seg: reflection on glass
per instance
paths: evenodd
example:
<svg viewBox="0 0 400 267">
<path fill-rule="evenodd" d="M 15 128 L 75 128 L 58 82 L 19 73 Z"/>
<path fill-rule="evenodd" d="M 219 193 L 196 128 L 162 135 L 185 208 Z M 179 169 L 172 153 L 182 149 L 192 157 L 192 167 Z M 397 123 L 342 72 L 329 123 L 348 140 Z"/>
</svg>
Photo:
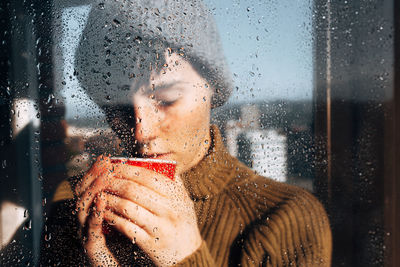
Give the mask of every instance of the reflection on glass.
<svg viewBox="0 0 400 267">
<path fill-rule="evenodd" d="M 245 4 L 206 1 L 215 16 L 217 25 L 220 29 L 222 45 L 233 75 L 235 89 L 227 104 L 219 110 L 213 111 L 213 122 L 219 125 L 225 140 L 230 152 L 262 175 L 278 180 L 296 184 L 311 190 L 314 179 L 311 124 L 312 120 L 312 52 L 311 17 L 312 3 L 307 1 L 293 3 L 286 1 L 267 3 L 252 1 Z M 64 55 L 59 54 L 58 65 L 65 66 L 57 84 L 61 87 L 61 92 L 67 104 L 66 117 L 69 124 L 97 128 L 102 120 L 101 110 L 89 100 L 84 90 L 81 89 L 74 74 L 73 55 L 91 7 L 90 5 L 62 9 L 63 38 L 60 40 Z M 246 139 L 250 138 L 256 143 L 254 147 L 248 147 L 249 151 L 241 151 L 238 155 L 238 151 L 247 148 L 241 145 L 245 140 L 233 139 L 239 135 Z M 241 120 L 254 120 L 254 126 L 249 128 Z M 269 134 L 282 136 L 277 139 L 266 141 Z M 271 153 L 271 149 L 277 151 L 277 157 Z M 286 8 L 295 4 L 296 8 Z M 231 133 L 232 124 L 236 125 Z M 237 128 L 245 127 L 244 131 Z M 266 142 L 260 142 L 260 138 Z"/>
<path fill-rule="evenodd" d="M 44 266 L 61 264 L 70 266 L 149 265 L 214 266 L 249 265 L 285 266 L 315 264 L 330 267 L 331 249 L 331 233 L 328 219 L 322 204 L 312 195 L 314 178 L 313 164 L 311 104 L 312 71 L 311 60 L 311 1 L 293 4 L 289 1 L 265 3 L 250 1 L 245 5 L 207 1 L 208 7 L 201 1 L 95 1 L 83 6 L 56 2 L 52 24 L 53 81 L 54 88 L 44 92 L 39 84 L 39 101 L 45 95 L 46 100 L 40 106 L 42 113 L 35 119 L 23 115 L 35 128 L 40 126 L 42 162 L 36 162 L 45 178 L 42 182 L 42 203 L 32 203 L 37 214 L 43 213 L 43 229 L 39 263 Z M 177 165 L 174 179 L 166 179 L 162 171 L 127 164 L 136 160 Z M 29 231 L 32 221 L 28 218 L 16 222 Z M 1 235 L 5 243 L 10 242 L 10 237 Z M 13 206 L 20 214 L 24 207 Z"/>
<path fill-rule="evenodd" d="M 331 237 L 328 220 L 320 203 L 307 192 L 297 187 L 275 182 L 297 183 L 313 191 L 310 167 L 298 168 L 300 161 L 303 166 L 312 161 L 310 151 L 311 112 L 310 105 L 311 78 L 308 62 L 302 67 L 307 74 L 299 80 L 293 69 L 287 69 L 286 80 L 272 75 L 273 54 L 260 52 L 262 43 L 278 52 L 278 46 L 266 41 L 268 30 L 261 26 L 266 16 L 257 12 L 257 3 L 249 3 L 240 15 L 249 18 L 249 23 L 258 25 L 247 33 L 251 38 L 240 45 L 250 45 L 243 54 L 247 59 L 240 66 L 233 46 L 228 46 L 231 36 L 225 35 L 222 40 L 230 66 L 226 62 L 216 25 L 209 9 L 200 1 L 165 2 L 161 1 L 133 3 L 124 1 L 117 5 L 106 2 L 97 2 L 90 5 L 62 9 L 60 18 L 64 26 L 61 38 L 57 37 L 62 51 L 55 60 L 62 67 L 56 77 L 57 97 L 65 97 L 67 112 L 67 142 L 71 156 L 68 165 L 69 179 L 62 181 L 54 196 L 53 209 L 43 235 L 52 235 L 51 240 L 44 240 L 41 263 L 68 262 L 72 264 L 116 264 L 197 265 L 208 264 L 220 266 L 231 264 L 269 264 L 273 266 L 283 260 L 285 265 L 312 262 L 330 266 Z M 176 162 L 176 180 L 172 182 L 156 172 L 127 164 L 111 162 L 109 156 L 149 158 Z M 309 20 L 309 5 L 298 4 L 307 11 L 291 19 L 281 21 L 293 24 Z M 273 78 L 294 84 L 273 90 L 267 88 L 274 85 Z M 291 48 L 295 55 L 309 59 L 306 49 Z M 61 254 L 57 248 L 62 248 L 72 242 L 70 249 L 74 256 Z M 269 7 L 276 18 L 284 11 L 273 4 Z M 224 9 L 224 4 L 209 3 L 215 12 Z M 225 16 L 230 21 L 229 13 L 242 10 L 235 3 Z M 296 236 L 284 245 L 285 236 Z M 218 25 L 224 27 L 220 16 L 216 16 Z M 280 92 L 271 98 L 269 92 Z M 283 64 L 276 64 L 274 68 L 283 68 Z M 235 70 L 232 77 L 229 67 Z M 280 236 L 274 242 L 272 236 Z M 305 34 L 301 29 L 296 34 Z M 249 248 L 255 251 L 248 255 Z"/>
</svg>

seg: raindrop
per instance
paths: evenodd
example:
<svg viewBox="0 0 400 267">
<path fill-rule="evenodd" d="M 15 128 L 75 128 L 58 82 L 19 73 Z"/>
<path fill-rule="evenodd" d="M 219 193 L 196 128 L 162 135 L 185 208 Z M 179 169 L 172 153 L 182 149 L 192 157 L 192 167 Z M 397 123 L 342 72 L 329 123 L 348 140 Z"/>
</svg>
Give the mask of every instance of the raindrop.
<svg viewBox="0 0 400 267">
<path fill-rule="evenodd" d="M 7 164 L 6 160 L 3 160 L 2 163 L 2 168 L 5 169 L 7 165 Z"/>
<path fill-rule="evenodd" d="M 140 36 L 136 36 L 134 40 L 136 42 L 139 44 L 142 42 L 142 38 Z"/>
<path fill-rule="evenodd" d="M 47 104 L 50 104 L 53 99 L 55 98 L 53 94 L 49 94 L 47 101 Z"/>
<path fill-rule="evenodd" d="M 104 3 L 99 3 L 99 5 L 98 5 L 100 9 L 104 10 L 105 6 L 104 8 Z"/>
<path fill-rule="evenodd" d="M 51 233 L 47 233 L 49 234 L 45 234 L 45 241 L 50 241 L 51 239 Z"/>
<path fill-rule="evenodd" d="M 121 22 L 116 19 L 114 19 L 113 22 L 114 26 L 119 27 L 121 24 Z"/>
<path fill-rule="evenodd" d="M 31 230 L 32 224 L 32 220 L 28 220 L 24 225 L 23 230 Z"/>
</svg>

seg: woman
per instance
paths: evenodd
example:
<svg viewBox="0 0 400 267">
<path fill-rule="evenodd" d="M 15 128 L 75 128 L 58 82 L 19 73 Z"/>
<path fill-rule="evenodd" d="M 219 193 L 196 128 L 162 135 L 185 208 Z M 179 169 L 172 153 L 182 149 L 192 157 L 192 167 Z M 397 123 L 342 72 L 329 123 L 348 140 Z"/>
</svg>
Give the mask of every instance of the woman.
<svg viewBox="0 0 400 267">
<path fill-rule="evenodd" d="M 331 234 L 327 217 L 320 203 L 308 193 L 300 189 L 259 176 L 227 153 L 217 127 L 210 125 L 210 112 L 212 108 L 222 105 L 229 96 L 231 86 L 229 74 L 222 54 L 216 29 L 211 16 L 200 1 L 133 1 L 97 2 L 93 5 L 76 54 L 76 74 L 82 86 L 95 102 L 103 108 L 110 124 L 122 141 L 125 156 L 146 157 L 177 161 L 176 180 L 172 181 L 158 173 L 138 167 L 111 163 L 109 156 L 100 156 L 86 174 L 62 183 L 55 194 L 53 211 L 43 233 L 53 238 L 44 242 L 41 259 L 43 265 L 91 265 L 228 266 L 330 266 Z M 109 232 L 103 229 L 104 222 L 111 226 Z"/>
</svg>

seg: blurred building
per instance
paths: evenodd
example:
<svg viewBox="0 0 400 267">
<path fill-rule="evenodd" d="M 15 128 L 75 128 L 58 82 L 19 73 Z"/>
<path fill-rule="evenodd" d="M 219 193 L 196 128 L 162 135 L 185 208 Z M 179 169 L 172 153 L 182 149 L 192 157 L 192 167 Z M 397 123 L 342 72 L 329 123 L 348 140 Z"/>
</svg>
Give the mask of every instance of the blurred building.
<svg viewBox="0 0 400 267">
<path fill-rule="evenodd" d="M 287 152 L 287 138 L 283 133 L 274 128 L 266 129 L 261 129 L 260 119 L 261 113 L 257 105 L 243 105 L 241 108 L 241 114 L 239 120 L 228 120 L 226 124 L 225 134 L 228 151 L 256 172 L 261 175 L 283 182 L 287 182 L 287 171 L 288 167 Z"/>
</svg>

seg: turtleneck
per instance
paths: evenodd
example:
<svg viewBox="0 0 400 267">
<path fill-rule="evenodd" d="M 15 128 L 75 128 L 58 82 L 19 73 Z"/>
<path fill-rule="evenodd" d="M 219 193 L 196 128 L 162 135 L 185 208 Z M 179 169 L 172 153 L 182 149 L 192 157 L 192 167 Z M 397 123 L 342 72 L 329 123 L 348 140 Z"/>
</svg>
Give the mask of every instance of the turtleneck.
<svg viewBox="0 0 400 267">
<path fill-rule="evenodd" d="M 234 174 L 231 170 L 236 165 L 232 161 L 232 156 L 230 156 L 224 145 L 219 129 L 215 125 L 211 125 L 210 131 L 211 143 L 208 152 L 200 162 L 190 169 L 182 174 L 182 178 L 187 189 L 193 200 L 207 199 L 218 194 L 223 190 Z M 231 173 L 231 175 L 227 175 L 227 173 Z"/>
</svg>

